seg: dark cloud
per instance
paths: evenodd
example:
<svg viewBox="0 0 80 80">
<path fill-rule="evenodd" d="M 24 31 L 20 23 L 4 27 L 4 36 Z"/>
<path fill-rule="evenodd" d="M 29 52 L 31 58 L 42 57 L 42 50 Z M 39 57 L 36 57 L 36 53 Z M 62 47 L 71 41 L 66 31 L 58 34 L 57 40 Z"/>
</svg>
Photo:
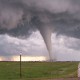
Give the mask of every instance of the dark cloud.
<svg viewBox="0 0 80 80">
<path fill-rule="evenodd" d="M 32 2 L 31 0 L 15 0 L 13 1 L 13 0 L 0 0 L 0 3 L 1 5 L 0 6 L 2 7 L 0 9 L 1 11 L 0 11 L 0 32 L 1 34 L 7 33 L 11 35 L 14 35 L 14 36 L 23 36 L 23 35 L 27 35 L 27 36 L 31 34 L 32 31 L 35 31 L 36 28 L 40 29 L 40 28 L 45 26 L 47 25 L 53 29 L 54 32 L 56 32 L 57 34 L 67 35 L 67 36 L 72 36 L 72 37 L 80 38 L 79 33 L 80 32 L 80 27 L 79 27 L 80 26 L 80 18 L 79 18 L 79 15 L 80 15 L 80 9 L 79 9 L 80 6 L 79 6 L 80 1 L 78 0 L 77 1 L 74 1 L 74 0 L 68 0 L 66 1 L 66 0 L 61 0 L 60 2 L 59 0 L 54 0 L 52 1 L 52 0 L 49 1 L 48 0 L 45 2 L 45 0 L 41 0 L 41 2 L 39 0 L 33 0 Z M 45 2 L 45 3 L 42 3 L 42 2 Z M 41 3 L 43 4 L 41 5 Z M 54 3 L 56 3 L 54 4 Z M 53 4 L 53 5 L 52 5 Z M 48 5 L 48 6 L 47 6 Z M 62 5 L 62 6 L 61 6 Z M 63 8 L 62 8 L 63 7 Z"/>
</svg>

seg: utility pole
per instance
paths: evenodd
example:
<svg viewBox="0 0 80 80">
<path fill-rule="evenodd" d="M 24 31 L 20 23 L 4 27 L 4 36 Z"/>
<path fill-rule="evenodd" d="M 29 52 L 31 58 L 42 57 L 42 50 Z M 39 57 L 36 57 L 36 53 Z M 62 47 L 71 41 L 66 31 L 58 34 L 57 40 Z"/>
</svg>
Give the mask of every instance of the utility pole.
<svg viewBox="0 0 80 80">
<path fill-rule="evenodd" d="M 20 55 L 20 78 L 22 78 L 22 73 L 21 66 L 22 68 L 21 61 L 21 53 Z"/>
</svg>

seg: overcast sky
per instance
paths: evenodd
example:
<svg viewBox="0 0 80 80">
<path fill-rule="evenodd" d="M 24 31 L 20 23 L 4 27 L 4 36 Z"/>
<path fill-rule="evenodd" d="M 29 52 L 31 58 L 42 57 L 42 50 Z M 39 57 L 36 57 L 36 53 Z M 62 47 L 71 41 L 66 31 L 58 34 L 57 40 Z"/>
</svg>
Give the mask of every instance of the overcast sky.
<svg viewBox="0 0 80 80">
<path fill-rule="evenodd" d="M 52 47 L 52 51 L 50 55 L 52 56 L 52 58 L 58 61 L 80 61 L 80 1 L 78 0 L 0 0 L 0 60 L 19 60 L 19 58 L 20 52 L 23 56 L 23 60 L 30 61 L 28 60 L 35 61 L 39 61 L 48 60 L 49 58 L 49 50 L 51 50 L 51 45 Z"/>
<path fill-rule="evenodd" d="M 7 34 L 3 35 L 0 36 L 1 41 L 0 42 L 0 52 L 1 60 L 19 60 L 19 56 L 21 52 L 22 54 L 22 55 L 26 57 L 26 58 L 22 60 L 27 60 L 27 61 L 31 60 L 33 61 L 42 60 L 40 61 L 45 60 L 47 60 L 49 57 L 48 52 L 47 50 L 43 39 L 42 36 L 41 36 L 39 31 L 35 31 L 37 32 L 33 32 L 31 36 L 27 39 L 20 39 L 13 37 L 11 37 L 8 35 Z M 52 34 L 52 50 L 53 48 L 52 55 L 54 59 L 54 56 L 56 60 L 61 61 L 79 61 L 80 59 L 80 46 L 79 48 L 80 44 L 80 40 L 78 39 L 65 36 L 56 36 L 56 34 Z M 17 59 L 14 58 L 18 57 L 17 58 Z"/>
</svg>

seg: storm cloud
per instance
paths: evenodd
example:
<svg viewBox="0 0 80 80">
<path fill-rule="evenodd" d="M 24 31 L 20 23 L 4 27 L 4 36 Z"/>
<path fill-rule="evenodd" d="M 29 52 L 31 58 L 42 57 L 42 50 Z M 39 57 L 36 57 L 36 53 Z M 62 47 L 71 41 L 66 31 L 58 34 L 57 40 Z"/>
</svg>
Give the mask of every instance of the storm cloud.
<svg viewBox="0 0 80 80">
<path fill-rule="evenodd" d="M 13 0 L 15 1 L 11 0 L 0 0 L 0 33 L 7 33 L 11 35 L 18 36 L 28 35 L 32 33 L 31 32 L 36 30 L 37 29 L 41 29 L 39 28 L 47 26 L 52 29 L 54 30 L 52 31 L 58 33 L 56 34 L 61 34 L 78 38 L 80 38 L 79 33 L 80 29 L 79 25 L 80 27 L 80 1 L 78 0 L 75 3 L 75 0 L 59 0 L 61 1 L 57 0 L 32 0 L 34 1 L 30 0 Z"/>
<path fill-rule="evenodd" d="M 78 0 L 74 1 L 76 0 L 0 0 L 0 34 L 7 34 L 11 36 L 14 36 L 18 38 L 29 38 L 32 33 L 38 30 L 39 30 L 46 44 L 47 48 L 50 54 L 52 49 L 51 44 L 51 37 L 52 33 L 55 33 L 57 37 L 58 36 L 62 35 L 64 36 L 71 37 L 79 39 L 80 37 L 80 7 L 80 1 Z"/>
</svg>

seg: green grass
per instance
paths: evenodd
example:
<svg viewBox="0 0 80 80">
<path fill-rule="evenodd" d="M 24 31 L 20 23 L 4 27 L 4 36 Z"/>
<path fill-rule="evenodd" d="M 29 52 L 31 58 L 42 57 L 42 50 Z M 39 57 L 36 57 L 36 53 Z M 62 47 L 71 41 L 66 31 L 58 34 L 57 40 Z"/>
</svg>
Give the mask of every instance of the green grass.
<svg viewBox="0 0 80 80">
<path fill-rule="evenodd" d="M 78 62 L 22 62 L 22 79 L 20 79 L 20 70 L 19 65 L 20 67 L 19 62 L 0 62 L 0 80 L 37 80 L 35 79 L 40 80 L 45 80 L 53 78 L 68 78 L 75 77 L 76 79 L 77 75 Z"/>
</svg>

